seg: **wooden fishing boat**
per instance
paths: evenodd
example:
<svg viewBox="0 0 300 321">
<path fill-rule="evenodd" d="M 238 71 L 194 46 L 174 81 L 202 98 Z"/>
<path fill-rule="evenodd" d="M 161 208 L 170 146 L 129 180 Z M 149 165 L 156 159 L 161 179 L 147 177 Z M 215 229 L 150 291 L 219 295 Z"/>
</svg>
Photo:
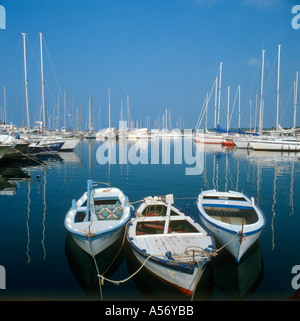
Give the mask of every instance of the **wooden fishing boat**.
<svg viewBox="0 0 300 321">
<path fill-rule="evenodd" d="M 129 220 L 131 215 L 131 208 L 128 203 L 128 199 L 120 189 L 116 188 L 92 188 L 92 180 L 88 180 L 87 186 L 88 184 L 87 193 L 86 191 L 78 201 L 73 200 L 72 205 L 65 218 L 65 226 L 72 235 L 76 243 L 84 250 L 92 256 L 98 254 L 119 239 L 122 235 L 126 224 Z"/>
<path fill-rule="evenodd" d="M 136 215 L 127 226 L 127 240 L 131 247 L 134 255 L 139 262 L 148 270 L 157 277 L 169 284 L 185 295 L 192 296 L 202 275 L 206 265 L 213 255 L 215 247 L 213 236 L 203 228 L 200 224 L 173 205 L 173 195 L 169 194 L 164 197 L 147 197 L 140 206 L 136 209 Z"/>
<path fill-rule="evenodd" d="M 256 206 L 253 198 L 250 199 L 242 193 L 232 191 L 226 192 L 218 192 L 215 190 L 209 190 L 201 193 L 198 197 L 197 202 L 197 206 L 200 213 L 200 218 L 205 227 L 212 232 L 216 240 L 222 245 L 226 244 L 226 248 L 238 262 L 250 247 L 259 237 L 265 225 L 265 217 L 261 210 Z"/>
</svg>

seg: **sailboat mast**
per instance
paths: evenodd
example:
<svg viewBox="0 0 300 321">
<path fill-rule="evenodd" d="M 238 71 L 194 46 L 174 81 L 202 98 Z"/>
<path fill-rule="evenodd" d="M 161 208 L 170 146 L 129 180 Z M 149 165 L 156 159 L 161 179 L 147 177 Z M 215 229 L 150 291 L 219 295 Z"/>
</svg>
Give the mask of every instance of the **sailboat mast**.
<svg viewBox="0 0 300 321">
<path fill-rule="evenodd" d="M 25 85 L 25 93 L 26 105 L 27 123 L 27 131 L 28 131 L 30 126 L 29 111 L 28 94 L 28 85 L 27 72 L 26 55 L 26 43 L 25 41 L 26 33 L 22 33 L 23 39 L 24 58 L 24 67 Z"/>
<path fill-rule="evenodd" d="M 239 132 L 241 128 L 240 119 L 240 101 L 241 103 L 240 94 L 240 85 L 238 85 L 239 99 L 239 122 L 238 120 Z M 250 117 L 251 119 L 251 114 Z"/>
<path fill-rule="evenodd" d="M 4 86 L 4 120 L 5 126 L 7 124 L 6 109 L 6 86 Z"/>
<path fill-rule="evenodd" d="M 217 110 L 218 94 L 217 83 L 218 85 L 218 77 L 216 77 L 215 84 L 215 104 L 214 119 L 214 127 L 216 130 L 216 122 Z"/>
<path fill-rule="evenodd" d="M 64 127 L 66 131 L 66 90 L 64 90 Z"/>
<path fill-rule="evenodd" d="M 229 112 L 230 98 L 230 86 L 228 86 L 228 97 L 227 112 L 227 133 L 228 135 L 229 127 Z"/>
<path fill-rule="evenodd" d="M 251 133 L 251 129 L 252 125 L 251 123 L 252 109 L 251 111 L 252 107 L 252 101 L 250 98 L 250 118 L 249 116 L 250 124 L 250 131 Z"/>
<path fill-rule="evenodd" d="M 92 114 L 91 116 L 92 111 L 92 107 L 91 96 L 89 98 L 89 117 L 88 122 L 89 120 L 89 126 L 88 124 L 89 128 L 89 131 L 93 130 L 92 129 L 91 120 Z"/>
<path fill-rule="evenodd" d="M 295 137 L 296 127 L 296 119 L 297 103 L 297 99 L 298 83 L 298 70 L 296 73 L 296 79 L 294 83 L 294 122 L 293 126 L 294 130 L 294 135 Z"/>
<path fill-rule="evenodd" d="M 47 127 L 46 120 L 45 104 L 44 89 L 45 86 L 44 81 L 43 64 L 43 59 L 42 42 L 42 34 L 41 32 L 39 33 L 40 39 L 40 52 L 41 70 L 41 76 L 42 94 L 42 104 L 43 120 L 43 124 L 42 128 L 43 132 L 44 133 Z"/>
<path fill-rule="evenodd" d="M 222 61 L 220 64 L 220 69 L 219 84 L 218 103 L 218 116 L 217 123 L 219 126 L 220 116 L 220 108 L 221 92 L 221 87 L 222 71 Z"/>
<path fill-rule="evenodd" d="M 108 92 L 109 104 L 109 130 L 111 127 L 111 111 L 110 96 L 110 88 L 108 88 Z"/>
<path fill-rule="evenodd" d="M 278 130 L 279 130 L 278 126 L 279 112 L 279 95 L 280 75 L 280 56 L 281 44 L 279 44 L 278 51 L 278 69 L 277 86 L 277 99 L 276 116 L 276 132 L 278 136 Z"/>
<path fill-rule="evenodd" d="M 265 50 L 263 50 L 262 53 L 262 66 L 261 83 L 260 101 L 260 109 L 259 126 L 259 133 L 261 136 L 263 125 L 263 90 L 264 72 L 264 64 Z"/>
<path fill-rule="evenodd" d="M 60 125 L 60 119 L 59 104 L 59 92 L 58 95 L 58 104 L 57 117 L 58 117 L 57 124 L 57 128 L 59 131 Z"/>
<path fill-rule="evenodd" d="M 208 101 L 209 101 L 208 97 L 208 93 L 207 91 L 206 100 L 206 108 L 205 109 L 206 113 L 205 116 L 206 114 L 205 123 L 205 133 L 207 133 L 207 123 L 208 109 Z"/>
</svg>

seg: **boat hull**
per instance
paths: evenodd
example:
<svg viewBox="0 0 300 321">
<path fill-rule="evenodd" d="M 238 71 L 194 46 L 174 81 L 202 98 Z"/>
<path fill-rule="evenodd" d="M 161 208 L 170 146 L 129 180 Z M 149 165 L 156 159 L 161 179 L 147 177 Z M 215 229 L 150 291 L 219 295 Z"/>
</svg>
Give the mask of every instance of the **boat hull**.
<svg viewBox="0 0 300 321">
<path fill-rule="evenodd" d="M 106 249 L 111 245 L 117 241 L 123 235 L 124 231 L 124 226 L 120 226 L 119 228 L 112 231 L 108 233 L 102 233 L 94 235 L 89 238 L 86 236 L 78 235 L 74 233 L 71 233 L 75 243 L 87 253 L 92 256 L 97 255 Z"/>
<path fill-rule="evenodd" d="M 202 216 L 200 214 L 200 219 L 202 223 L 207 229 L 211 231 L 216 240 L 221 246 L 227 244 L 226 247 L 227 251 L 232 255 L 237 262 L 239 262 L 243 256 L 257 239 L 258 239 L 261 233 L 261 230 L 255 232 L 249 233 L 243 233 L 243 237 L 240 232 L 240 227 L 236 230 L 228 230 L 221 227 L 208 221 Z"/>
<path fill-rule="evenodd" d="M 240 149 L 252 149 L 251 145 L 250 144 L 248 139 L 244 138 L 245 139 L 241 138 L 236 138 L 238 139 L 233 139 L 233 141 L 236 147 Z"/>
<path fill-rule="evenodd" d="M 261 150 L 286 151 L 300 151 L 300 142 L 294 141 L 275 141 L 277 140 L 271 141 L 267 141 L 261 140 L 263 141 L 250 141 L 250 143 L 251 147 L 255 150 Z"/>
<path fill-rule="evenodd" d="M 31 144 L 25 149 L 24 153 L 31 154 L 43 153 L 56 152 L 60 151 L 61 147 L 63 146 L 64 142 L 54 142 L 56 143 L 39 144 L 41 143 L 36 144 L 36 143 Z"/>
<path fill-rule="evenodd" d="M 243 256 L 251 246 L 259 237 L 265 225 L 265 219 L 263 214 L 259 208 L 254 203 L 254 199 L 250 199 L 245 195 L 241 193 L 232 191 L 226 192 L 218 192 L 214 190 L 202 192 L 198 197 L 197 201 L 197 205 L 199 212 L 199 217 L 202 223 L 213 235 L 218 243 L 222 246 L 234 257 L 237 262 L 240 262 Z"/>
<path fill-rule="evenodd" d="M 66 139 L 63 145 L 60 150 L 61 151 L 73 151 L 80 141 L 80 139 Z"/>
<path fill-rule="evenodd" d="M 9 146 L 11 145 L 7 145 L 3 146 L 5 145 L 0 145 L 0 159 L 2 158 L 9 152 L 13 145 Z"/>
<path fill-rule="evenodd" d="M 224 142 L 224 138 L 223 136 L 215 135 L 207 135 L 203 134 L 205 135 L 200 135 L 195 137 L 195 142 L 199 143 L 208 144 L 222 144 L 223 140 Z"/>
<path fill-rule="evenodd" d="M 192 296 L 199 281 L 204 271 L 204 266 L 199 266 L 195 264 L 194 266 L 190 268 L 191 273 L 187 273 L 177 264 L 169 262 L 169 264 L 162 260 L 156 258 L 151 258 L 145 263 L 144 267 L 151 273 L 181 293 L 188 296 Z M 142 254 L 137 248 L 133 248 L 133 253 L 136 259 L 142 264 L 144 264 L 145 260 L 150 256 Z"/>
</svg>

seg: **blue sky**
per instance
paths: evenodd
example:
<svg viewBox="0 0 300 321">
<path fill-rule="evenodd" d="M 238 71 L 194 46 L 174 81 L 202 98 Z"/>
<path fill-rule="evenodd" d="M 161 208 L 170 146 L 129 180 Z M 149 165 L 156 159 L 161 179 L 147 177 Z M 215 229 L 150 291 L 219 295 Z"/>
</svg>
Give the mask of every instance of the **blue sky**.
<svg viewBox="0 0 300 321">
<path fill-rule="evenodd" d="M 24 83 L 22 32 L 27 32 L 27 53 L 29 100 L 31 122 L 39 117 L 41 97 L 39 54 L 39 32 L 43 32 L 44 44 L 44 75 L 46 86 L 45 96 L 51 117 L 56 109 L 59 90 L 67 92 L 67 103 L 74 115 L 82 103 L 83 125 L 87 124 L 89 95 L 93 95 L 93 108 L 95 127 L 99 128 L 99 105 L 101 127 L 108 127 L 108 87 L 111 92 L 112 124 L 117 127 L 120 113 L 121 99 L 125 109 L 127 93 L 129 96 L 132 118 L 139 121 L 149 115 L 151 123 L 164 113 L 165 109 L 171 110 L 172 126 L 175 127 L 178 116 L 185 120 L 185 125 L 189 121 L 192 128 L 196 125 L 206 94 L 210 90 L 219 71 L 219 64 L 223 61 L 221 115 L 220 125 L 226 128 L 227 102 L 227 86 L 231 88 L 230 110 L 232 109 L 237 86 L 241 84 L 241 126 L 249 126 L 249 100 L 252 99 L 252 127 L 254 123 L 255 96 L 260 90 L 262 48 L 266 50 L 265 77 L 265 102 L 264 127 L 276 126 L 277 44 L 282 43 L 281 56 L 280 100 L 279 122 L 283 126 L 293 126 L 293 84 L 297 70 L 300 70 L 300 30 L 294 30 L 291 25 L 292 16 L 291 9 L 298 1 L 270 0 L 54 0 L 0 0 L 6 11 L 6 30 L 0 30 L 0 106 L 3 106 L 3 85 L 7 87 L 7 119 L 19 125 L 26 117 Z M 208 126 L 213 127 L 213 98 L 209 104 Z M 231 122 L 231 127 L 237 127 L 238 116 L 236 103 Z M 64 97 L 60 95 L 60 110 Z M 300 123 L 300 112 L 298 112 L 298 126 Z"/>
</svg>

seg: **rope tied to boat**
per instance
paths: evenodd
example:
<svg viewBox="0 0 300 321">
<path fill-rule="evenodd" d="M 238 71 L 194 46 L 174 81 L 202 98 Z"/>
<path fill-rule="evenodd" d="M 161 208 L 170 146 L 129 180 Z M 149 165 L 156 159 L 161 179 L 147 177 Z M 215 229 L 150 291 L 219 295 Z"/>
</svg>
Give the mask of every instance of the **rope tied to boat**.
<svg viewBox="0 0 300 321">
<path fill-rule="evenodd" d="M 114 261 L 115 261 L 124 245 L 125 241 L 126 231 L 127 226 L 130 222 L 129 220 L 126 225 L 124 229 L 122 244 L 116 255 L 109 265 L 105 271 L 101 274 L 100 273 L 95 256 L 95 255 L 92 243 L 91 238 L 93 235 L 90 231 L 91 224 L 89 225 L 87 234 L 86 235 L 88 238 L 91 252 L 92 256 L 95 266 L 96 269 L 99 286 L 100 296 L 101 301 L 103 301 L 102 285 L 103 286 L 104 285 L 104 281 L 105 281 L 118 285 L 126 282 L 136 275 L 144 267 L 147 262 L 153 255 L 150 255 L 143 263 L 139 268 L 138 270 L 128 277 L 122 280 L 112 280 L 105 277 L 104 276 L 112 265 Z"/>
<path fill-rule="evenodd" d="M 103 275 L 99 274 L 97 276 L 100 280 L 101 278 L 101 283 L 103 286 L 105 280 L 116 285 L 119 285 L 120 283 L 124 283 L 131 279 L 133 277 L 138 273 L 140 272 L 140 271 L 151 257 L 153 256 L 151 255 L 147 257 L 147 258 L 139 268 L 133 274 L 126 278 L 122 280 L 112 280 L 104 277 Z"/>
</svg>

